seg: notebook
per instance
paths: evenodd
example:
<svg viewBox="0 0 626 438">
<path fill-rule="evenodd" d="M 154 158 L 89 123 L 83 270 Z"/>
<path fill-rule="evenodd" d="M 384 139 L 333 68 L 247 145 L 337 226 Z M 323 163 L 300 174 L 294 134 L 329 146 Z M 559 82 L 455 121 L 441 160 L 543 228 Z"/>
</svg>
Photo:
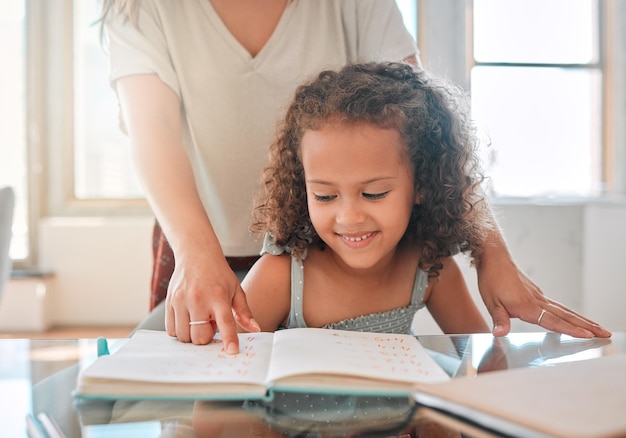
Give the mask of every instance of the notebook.
<svg viewBox="0 0 626 438">
<path fill-rule="evenodd" d="M 91 399 L 182 399 L 187 398 L 212 400 L 221 399 L 271 399 L 274 390 L 301 392 L 401 396 L 409 397 L 417 385 L 449 380 L 449 376 L 434 360 L 414 336 L 406 335 L 357 332 L 311 328 L 285 329 L 272 333 L 257 333 L 239 334 L 240 353 L 236 355 L 225 354 L 220 338 L 206 345 L 183 343 L 161 331 L 139 330 L 116 353 L 103 355 L 80 373 L 74 395 L 78 398 Z"/>
</svg>

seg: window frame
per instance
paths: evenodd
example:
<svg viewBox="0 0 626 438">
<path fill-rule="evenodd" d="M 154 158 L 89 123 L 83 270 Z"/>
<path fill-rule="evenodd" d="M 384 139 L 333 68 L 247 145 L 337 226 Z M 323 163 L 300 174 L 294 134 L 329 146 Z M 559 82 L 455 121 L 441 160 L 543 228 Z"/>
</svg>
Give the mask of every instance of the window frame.
<svg viewBox="0 0 626 438">
<path fill-rule="evenodd" d="M 48 132 L 49 170 L 46 198 L 49 200 L 45 210 L 45 216 L 129 216 L 150 214 L 150 209 L 146 200 L 141 198 L 133 199 L 110 198 L 106 199 L 86 198 L 75 197 L 74 123 L 74 59 L 73 55 L 74 43 L 74 17 L 73 0 L 54 0 L 49 3 L 63 1 L 63 8 L 53 8 L 55 11 L 48 11 L 48 28 L 52 27 L 46 40 L 53 45 L 56 34 L 56 48 L 63 48 L 57 59 L 49 61 L 50 73 L 46 76 L 51 82 L 47 84 L 49 98 L 45 105 L 50 119 L 50 126 L 57 126 L 57 131 Z M 55 111 L 55 102 L 64 102 L 63 111 Z M 54 85 L 54 78 L 58 78 L 62 86 Z M 54 32 L 60 28 L 58 23 L 63 23 L 61 32 Z"/>
<path fill-rule="evenodd" d="M 598 4 L 599 48 L 599 58 L 597 63 L 582 64 L 567 64 L 562 66 L 570 68 L 595 66 L 600 70 L 602 75 L 602 82 L 601 146 L 601 182 L 605 190 L 600 196 L 604 198 L 624 197 L 626 193 L 626 127 L 618 125 L 617 120 L 626 118 L 626 111 L 623 104 L 626 99 L 626 73 L 624 69 L 626 54 L 626 48 L 620 46 L 619 41 L 623 41 L 626 36 L 626 4 L 614 0 L 600 0 Z M 424 66 L 435 73 L 442 74 L 458 85 L 469 91 L 471 70 L 476 65 L 515 66 L 558 66 L 562 64 L 501 63 L 475 62 L 473 54 L 473 0 L 458 1 L 418 0 L 418 42 Z M 494 200 L 499 203 L 505 201 L 509 198 L 496 196 Z M 534 202 L 537 197 L 522 198 L 522 202 Z M 596 200 L 596 196 L 582 197 L 582 199 Z"/>
</svg>

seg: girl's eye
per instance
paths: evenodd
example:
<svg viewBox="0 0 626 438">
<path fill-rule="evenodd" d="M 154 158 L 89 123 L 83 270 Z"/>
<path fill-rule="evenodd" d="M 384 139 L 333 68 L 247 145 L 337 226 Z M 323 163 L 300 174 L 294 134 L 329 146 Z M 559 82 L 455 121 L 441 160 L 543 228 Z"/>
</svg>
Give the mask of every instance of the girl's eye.
<svg viewBox="0 0 626 438">
<path fill-rule="evenodd" d="M 367 193 L 363 193 L 362 196 L 367 199 L 370 200 L 376 200 L 384 198 L 389 192 L 388 190 L 387 192 L 371 194 Z"/>
<path fill-rule="evenodd" d="M 337 196 L 332 195 L 328 195 L 324 196 L 325 195 L 319 195 L 315 194 L 315 200 L 321 202 L 328 202 L 334 199 Z"/>
</svg>

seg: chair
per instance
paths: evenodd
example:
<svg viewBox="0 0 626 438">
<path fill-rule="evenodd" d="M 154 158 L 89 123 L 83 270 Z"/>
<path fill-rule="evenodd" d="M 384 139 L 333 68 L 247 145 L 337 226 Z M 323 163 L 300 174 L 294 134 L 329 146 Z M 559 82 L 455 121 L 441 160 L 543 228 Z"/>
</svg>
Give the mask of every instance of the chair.
<svg viewBox="0 0 626 438">
<path fill-rule="evenodd" d="M 1 297 L 5 286 L 9 278 L 12 266 L 12 261 L 9 254 L 12 232 L 13 215 L 15 202 L 15 195 L 12 187 L 4 187 L 0 189 L 0 297 Z"/>
</svg>

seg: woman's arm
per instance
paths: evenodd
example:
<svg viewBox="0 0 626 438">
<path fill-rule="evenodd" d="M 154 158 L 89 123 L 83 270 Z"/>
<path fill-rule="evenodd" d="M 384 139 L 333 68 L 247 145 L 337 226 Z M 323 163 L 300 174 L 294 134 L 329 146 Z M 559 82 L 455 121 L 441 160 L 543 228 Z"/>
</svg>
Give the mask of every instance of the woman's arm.
<svg viewBox="0 0 626 438">
<path fill-rule="evenodd" d="M 442 260 L 443 265 L 438 278 L 429 280 L 429 286 L 425 298 L 427 307 L 432 316 L 444 333 L 449 334 L 488 333 L 489 327 L 471 296 L 462 273 L 456 261 L 452 256 Z"/>
<path fill-rule="evenodd" d="M 207 344 L 219 329 L 230 353 L 238 352 L 238 341 L 233 311 L 238 323 L 250 331 L 257 329 L 246 303 L 244 294 L 235 275 L 227 264 L 220 245 L 198 195 L 192 170 L 182 143 L 180 104 L 177 95 L 154 74 L 125 76 L 115 83 L 127 131 L 131 140 L 135 165 L 149 202 L 175 253 L 176 267 L 169 287 L 166 305 L 166 331 L 184 342 L 192 341 L 198 344 Z M 214 323 L 190 326 L 188 321 L 209 320 Z"/>
</svg>

